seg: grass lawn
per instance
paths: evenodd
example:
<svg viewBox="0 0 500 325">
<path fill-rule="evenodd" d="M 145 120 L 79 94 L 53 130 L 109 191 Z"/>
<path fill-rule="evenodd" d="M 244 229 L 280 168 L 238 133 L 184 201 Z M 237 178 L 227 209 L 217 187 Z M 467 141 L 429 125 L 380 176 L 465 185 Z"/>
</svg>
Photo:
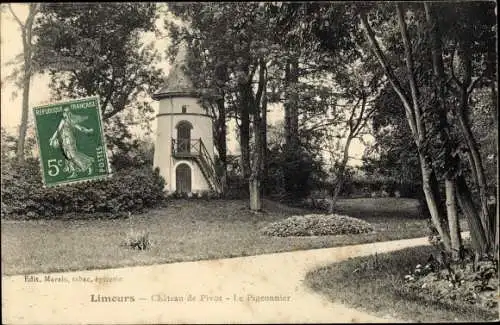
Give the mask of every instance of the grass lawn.
<svg viewBox="0 0 500 325">
<path fill-rule="evenodd" d="M 339 206 L 343 213 L 366 220 L 374 226 L 376 232 L 366 234 L 314 237 L 266 237 L 258 231 L 270 222 L 284 219 L 293 214 L 304 214 L 312 211 L 289 207 L 270 201 L 264 200 L 264 213 L 254 214 L 247 209 L 247 202 L 239 200 L 232 201 L 176 200 L 167 203 L 167 207 L 155 210 L 126 219 L 102 220 L 56 220 L 18 221 L 2 220 L 2 274 L 7 275 L 55 271 L 63 271 L 104 268 L 230 257 L 255 255 L 268 253 L 338 246 L 425 236 L 428 234 L 427 221 L 419 217 L 416 201 L 407 199 L 386 198 L 340 200 Z M 140 251 L 127 248 L 121 245 L 130 229 L 149 232 L 154 245 L 150 250 Z"/>
<path fill-rule="evenodd" d="M 416 264 L 425 262 L 431 253 L 437 252 L 432 246 L 421 246 L 407 249 L 377 256 L 377 264 L 374 256 L 354 258 L 309 272 L 305 281 L 308 286 L 326 296 L 332 301 L 336 301 L 379 316 L 389 315 L 397 319 L 413 322 L 451 322 L 458 321 L 477 322 L 498 319 L 497 315 L 464 304 L 453 306 L 442 303 L 424 301 L 412 293 L 402 293 L 401 288 L 405 275 L 415 268 Z"/>
</svg>

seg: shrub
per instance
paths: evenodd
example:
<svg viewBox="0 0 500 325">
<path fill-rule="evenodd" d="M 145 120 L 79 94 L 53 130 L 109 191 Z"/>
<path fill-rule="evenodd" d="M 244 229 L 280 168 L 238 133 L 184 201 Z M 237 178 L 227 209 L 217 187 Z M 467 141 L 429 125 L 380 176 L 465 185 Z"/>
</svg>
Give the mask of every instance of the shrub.
<svg viewBox="0 0 500 325">
<path fill-rule="evenodd" d="M 399 197 L 414 198 L 421 196 L 422 189 L 420 184 L 408 182 L 399 181 L 393 178 L 379 175 L 350 175 L 345 179 L 341 194 L 343 196 L 362 196 L 367 197 L 371 196 L 371 193 L 381 193 L 385 192 L 387 196 L 396 196 L 395 192 L 398 192 Z"/>
<path fill-rule="evenodd" d="M 228 174 L 227 179 L 228 186 L 225 195 L 225 199 L 247 199 L 249 196 L 249 190 L 248 183 L 241 175 Z"/>
<path fill-rule="evenodd" d="M 167 193 L 166 194 L 166 198 L 171 199 L 195 200 L 208 200 L 219 199 L 223 196 L 222 195 L 213 190 L 198 190 L 200 191 L 188 192 L 171 191 Z"/>
<path fill-rule="evenodd" d="M 271 145 L 267 153 L 267 159 L 265 168 L 266 172 L 262 183 L 264 194 L 278 200 L 291 201 L 304 198 L 308 196 L 312 190 L 316 188 L 319 180 L 325 176 L 322 171 L 321 165 L 317 159 L 315 160 L 312 154 L 300 146 L 297 150 L 287 150 L 280 144 Z"/>
<path fill-rule="evenodd" d="M 433 303 L 437 302 L 445 305 L 474 306 L 482 309 L 488 312 L 495 312 L 498 307 L 496 295 L 498 291 L 498 271 L 497 267 L 493 261 L 481 261 L 478 266 L 478 270 L 475 271 L 471 262 L 467 263 L 463 262 L 453 263 L 446 265 L 440 265 L 439 263 L 429 262 L 423 266 L 419 264 L 416 266 L 414 271 L 404 276 L 405 282 L 401 290 L 401 294 L 412 294 L 425 301 Z"/>
<path fill-rule="evenodd" d="M 109 179 L 82 183 L 52 188 L 44 188 L 42 184 L 39 162 L 35 159 L 30 159 L 22 164 L 12 164 L 10 168 L 2 169 L 2 206 L 1 211 L 2 217 L 25 218 L 48 218 L 68 214 L 98 214 L 102 215 L 111 214 L 122 214 L 128 212 L 142 212 L 146 208 L 151 208 L 160 204 L 164 199 L 164 180 L 159 174 L 159 170 L 146 167 L 120 170 Z"/>
<path fill-rule="evenodd" d="M 152 142 L 146 140 L 138 139 L 140 140 L 135 139 L 131 144 L 124 144 L 120 146 L 120 151 L 114 154 L 111 159 L 111 162 L 113 170 L 119 170 L 131 168 L 139 168 L 147 166 L 152 167 L 154 159 L 154 146 Z"/>
<path fill-rule="evenodd" d="M 295 204 L 290 204 L 293 205 L 301 207 L 308 209 L 323 211 L 329 211 L 330 207 L 331 204 L 329 199 L 325 198 L 319 198 L 309 197 L 311 198 L 304 199 L 300 201 Z"/>
<path fill-rule="evenodd" d="M 128 232 L 124 241 L 124 246 L 129 247 L 133 249 L 144 250 L 150 249 L 152 247 L 152 243 L 149 236 L 150 236 L 149 232 L 143 230 L 139 231 L 131 230 Z"/>
<path fill-rule="evenodd" d="M 272 223 L 261 230 L 263 234 L 270 236 L 277 236 L 281 237 L 294 236 L 313 236 L 330 235 L 353 234 L 365 233 L 373 231 L 372 225 L 362 220 L 342 215 L 332 214 L 334 215 L 316 214 L 309 214 L 311 215 L 297 216 L 293 216 L 281 221 Z"/>
</svg>

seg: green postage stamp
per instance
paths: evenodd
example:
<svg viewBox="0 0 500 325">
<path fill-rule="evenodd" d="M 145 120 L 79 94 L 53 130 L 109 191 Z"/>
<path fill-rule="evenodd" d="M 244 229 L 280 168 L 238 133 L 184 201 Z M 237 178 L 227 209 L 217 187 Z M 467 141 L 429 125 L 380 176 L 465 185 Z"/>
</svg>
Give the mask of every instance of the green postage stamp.
<svg viewBox="0 0 500 325">
<path fill-rule="evenodd" d="M 47 105 L 35 107 L 33 109 L 37 134 L 37 139 L 44 185 L 49 187 L 86 181 L 106 178 L 111 176 L 111 170 L 107 154 L 98 97 L 90 97 Z"/>
</svg>

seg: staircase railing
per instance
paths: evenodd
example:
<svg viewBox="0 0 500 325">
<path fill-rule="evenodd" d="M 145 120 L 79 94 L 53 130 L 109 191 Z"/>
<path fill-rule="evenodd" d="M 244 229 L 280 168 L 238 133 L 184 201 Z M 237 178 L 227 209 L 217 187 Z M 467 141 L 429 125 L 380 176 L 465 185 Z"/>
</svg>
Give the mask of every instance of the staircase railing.
<svg viewBox="0 0 500 325">
<path fill-rule="evenodd" d="M 192 156 L 200 155 L 200 140 L 184 139 L 172 139 L 172 152 L 173 156 L 181 157 Z"/>
<path fill-rule="evenodd" d="M 216 167 L 213 160 L 209 154 L 203 142 L 200 137 L 199 142 L 199 146 L 200 154 L 199 158 L 201 162 L 204 166 L 206 170 L 209 174 L 208 176 L 209 180 L 213 182 L 214 188 L 219 193 L 222 189 L 222 185 L 216 173 Z"/>
<path fill-rule="evenodd" d="M 208 152 L 201 138 L 199 139 L 172 139 L 172 156 L 180 158 L 195 158 L 195 159 L 200 167 L 202 172 L 207 179 L 211 188 L 220 193 L 222 190 L 222 185 L 216 173 L 215 163 Z"/>
</svg>

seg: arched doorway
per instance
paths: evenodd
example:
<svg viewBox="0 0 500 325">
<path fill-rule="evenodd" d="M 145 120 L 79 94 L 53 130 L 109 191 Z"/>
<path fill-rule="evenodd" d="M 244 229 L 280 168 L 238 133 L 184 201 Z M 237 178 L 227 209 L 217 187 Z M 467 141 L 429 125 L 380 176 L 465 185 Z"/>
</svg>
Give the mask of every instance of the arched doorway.
<svg viewBox="0 0 500 325">
<path fill-rule="evenodd" d="M 190 153 L 191 138 L 191 134 L 192 124 L 186 121 L 182 121 L 177 124 L 176 129 L 177 127 L 177 152 L 180 153 Z"/>
<path fill-rule="evenodd" d="M 191 192 L 191 169 L 188 164 L 182 163 L 177 166 L 176 171 L 176 191 L 182 193 L 187 193 Z"/>
</svg>

